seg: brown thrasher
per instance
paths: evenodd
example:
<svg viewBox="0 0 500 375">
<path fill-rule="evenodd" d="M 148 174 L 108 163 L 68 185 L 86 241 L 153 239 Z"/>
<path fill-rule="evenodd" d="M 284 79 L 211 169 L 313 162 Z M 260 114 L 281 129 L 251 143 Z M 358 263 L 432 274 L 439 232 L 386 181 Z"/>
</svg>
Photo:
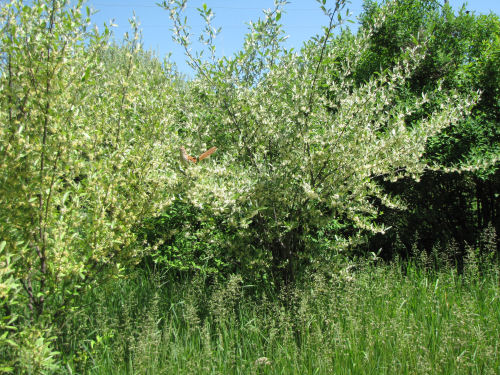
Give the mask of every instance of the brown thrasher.
<svg viewBox="0 0 500 375">
<path fill-rule="evenodd" d="M 203 153 L 197 158 L 188 155 L 184 147 L 182 145 L 180 148 L 180 160 L 182 164 L 186 166 L 191 162 L 195 163 L 204 159 L 208 157 L 216 151 L 218 149 L 215 147 L 213 147 Z"/>
</svg>

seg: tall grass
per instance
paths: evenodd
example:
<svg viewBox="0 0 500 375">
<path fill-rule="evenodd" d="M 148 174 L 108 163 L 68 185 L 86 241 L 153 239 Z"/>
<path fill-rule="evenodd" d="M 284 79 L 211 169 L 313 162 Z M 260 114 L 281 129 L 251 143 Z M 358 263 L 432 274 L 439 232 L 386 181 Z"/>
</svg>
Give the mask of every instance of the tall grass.
<svg viewBox="0 0 500 375">
<path fill-rule="evenodd" d="M 365 264 L 347 268 L 333 276 L 313 274 L 298 286 L 286 289 L 277 294 L 255 290 L 245 285 L 239 276 L 232 276 L 224 283 L 209 283 L 201 278 L 162 284 L 161 277 L 148 277 L 146 273 L 139 273 L 127 280 L 112 282 L 86 297 L 89 304 L 68 327 L 78 327 L 79 331 L 72 331 L 71 347 L 66 348 L 67 369 L 73 372 L 95 374 L 498 374 L 500 369 L 500 293 L 498 269 L 492 268 L 487 273 L 458 276 L 455 270 L 429 271 L 409 263 L 394 263 L 390 265 Z"/>
</svg>

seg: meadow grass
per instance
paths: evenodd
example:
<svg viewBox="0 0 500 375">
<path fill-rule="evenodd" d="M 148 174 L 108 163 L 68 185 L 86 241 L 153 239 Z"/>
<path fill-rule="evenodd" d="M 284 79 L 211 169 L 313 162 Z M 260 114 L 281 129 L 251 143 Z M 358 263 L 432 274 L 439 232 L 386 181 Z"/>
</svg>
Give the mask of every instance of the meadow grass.
<svg viewBox="0 0 500 375">
<path fill-rule="evenodd" d="M 74 338 L 67 349 L 68 371 L 95 374 L 500 374 L 500 293 L 498 269 L 492 268 L 482 275 L 460 275 L 454 270 L 431 271 L 409 264 L 394 263 L 390 265 L 365 264 L 347 268 L 336 275 L 312 274 L 297 286 L 286 288 L 278 293 L 260 291 L 245 285 L 241 277 L 232 275 L 225 283 L 208 283 L 200 277 L 183 282 L 162 282 L 161 278 L 139 273 L 127 280 L 115 281 L 87 296 L 89 303 L 71 325 L 77 328 L 72 333 Z"/>
</svg>

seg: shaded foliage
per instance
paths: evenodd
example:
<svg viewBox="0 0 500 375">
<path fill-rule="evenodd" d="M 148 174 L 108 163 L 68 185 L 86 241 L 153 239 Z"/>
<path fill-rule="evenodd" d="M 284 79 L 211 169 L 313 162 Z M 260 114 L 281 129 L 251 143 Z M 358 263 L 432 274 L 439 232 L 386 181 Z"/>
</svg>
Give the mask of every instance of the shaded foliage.
<svg viewBox="0 0 500 375">
<path fill-rule="evenodd" d="M 456 122 L 428 141 L 425 158 L 431 162 L 446 168 L 441 172 L 427 171 L 417 185 L 411 181 L 385 186 L 388 192 L 396 193 L 408 203 L 409 210 L 385 215 L 382 221 L 395 227 L 396 231 L 383 242 L 377 237 L 376 244 L 389 249 L 396 235 L 409 244 L 415 233 L 419 233 L 422 245 L 429 253 L 434 246 L 444 245 L 458 240 L 462 255 L 466 244 L 478 244 L 480 233 L 491 223 L 499 232 L 500 228 L 499 183 L 500 128 L 499 124 L 500 106 L 499 86 L 500 30 L 500 21 L 497 15 L 476 15 L 463 8 L 456 13 L 446 4 L 442 6 L 433 1 L 409 0 L 390 3 L 393 11 L 372 38 L 373 45 L 356 71 L 359 80 L 363 80 L 393 65 L 404 48 L 418 40 L 426 40 L 427 52 L 422 64 L 413 72 L 408 89 L 409 94 L 417 95 L 440 82 L 445 87 L 461 90 L 473 89 L 480 91 L 480 98 L 466 118 Z M 361 18 L 362 27 L 370 27 L 374 16 L 382 9 L 376 2 L 369 1 L 364 3 L 364 12 Z M 426 116 L 427 111 L 423 111 L 419 116 Z M 447 167 L 452 169 L 445 173 Z"/>
</svg>

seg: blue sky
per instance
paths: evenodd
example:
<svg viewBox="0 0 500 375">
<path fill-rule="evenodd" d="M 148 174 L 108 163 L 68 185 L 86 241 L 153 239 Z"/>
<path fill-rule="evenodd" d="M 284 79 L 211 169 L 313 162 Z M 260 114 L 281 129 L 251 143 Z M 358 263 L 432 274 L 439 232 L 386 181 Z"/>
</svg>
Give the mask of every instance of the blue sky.
<svg viewBox="0 0 500 375">
<path fill-rule="evenodd" d="M 132 17 L 134 12 L 141 24 L 144 47 L 156 52 L 159 58 L 171 53 L 170 60 L 176 63 L 180 71 L 191 76 L 191 72 L 185 61 L 184 51 L 171 40 L 171 31 L 172 25 L 167 12 L 156 5 L 159 0 L 88 0 L 87 5 L 98 12 L 92 17 L 95 24 L 102 26 L 104 22 L 109 23 L 112 18 L 117 26 L 113 28 L 115 39 L 121 40 L 125 32 L 130 30 L 128 20 Z M 200 35 L 203 24 L 196 11 L 204 2 L 215 12 L 214 26 L 223 28 L 216 40 L 217 55 L 231 55 L 240 49 L 248 28 L 248 22 L 260 18 L 263 9 L 273 8 L 273 0 L 189 0 L 186 14 L 194 36 Z M 285 32 L 288 36 L 287 47 L 299 49 L 305 41 L 322 32 L 322 26 L 328 22 L 315 0 L 290 0 L 281 19 Z M 476 0 L 465 6 L 468 10 L 478 13 L 488 14 L 490 11 L 500 15 L 500 0 Z M 355 22 L 362 9 L 363 0 L 353 0 L 347 6 L 353 16 L 349 17 Z M 451 5 L 456 11 L 464 4 L 463 0 L 450 0 Z M 351 28 L 356 28 L 356 24 L 348 24 Z M 328 0 L 326 4 L 333 4 L 333 0 Z"/>
</svg>

